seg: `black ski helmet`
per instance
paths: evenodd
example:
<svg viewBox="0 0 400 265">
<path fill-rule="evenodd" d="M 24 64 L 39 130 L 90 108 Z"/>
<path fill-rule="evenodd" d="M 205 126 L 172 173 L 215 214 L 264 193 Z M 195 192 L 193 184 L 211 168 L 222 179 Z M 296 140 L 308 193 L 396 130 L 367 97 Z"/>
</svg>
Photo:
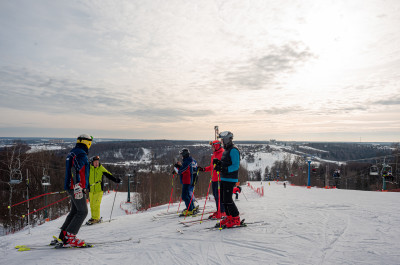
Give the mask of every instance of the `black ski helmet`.
<svg viewBox="0 0 400 265">
<path fill-rule="evenodd" d="M 224 131 L 219 134 L 219 138 L 221 138 L 223 142 L 224 146 L 228 146 L 228 145 L 232 144 L 233 136 L 233 134 L 229 131 Z"/>
<path fill-rule="evenodd" d="M 188 149 L 186 148 L 184 148 L 178 153 L 181 154 L 183 158 L 185 158 L 189 157 L 190 153 Z"/>
</svg>

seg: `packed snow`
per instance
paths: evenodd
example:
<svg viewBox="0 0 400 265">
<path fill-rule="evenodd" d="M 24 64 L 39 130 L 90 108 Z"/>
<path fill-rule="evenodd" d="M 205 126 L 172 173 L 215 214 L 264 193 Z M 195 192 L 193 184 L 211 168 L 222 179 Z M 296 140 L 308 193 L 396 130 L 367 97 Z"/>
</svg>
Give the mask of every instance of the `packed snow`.
<svg viewBox="0 0 400 265">
<path fill-rule="evenodd" d="M 298 187 L 287 185 L 285 189 L 281 183 L 271 182 L 251 182 L 253 188 L 264 187 L 264 198 L 247 186 L 243 186 L 243 191 L 236 202 L 242 218 L 249 222 L 264 221 L 242 228 L 219 230 L 206 230 L 217 222 L 207 221 L 186 227 L 179 223 L 180 218 L 174 214 L 167 217 L 152 218 L 167 212 L 168 205 L 160 206 L 142 213 L 129 214 L 119 207 L 127 200 L 127 193 L 111 193 L 104 196 L 100 211 L 105 222 L 91 226 L 83 226 L 77 236 L 89 242 L 125 239 L 132 237 L 131 241 L 106 244 L 86 249 L 38 249 L 19 253 L 13 246 L 24 244 L 48 245 L 53 235 L 57 235 L 66 216 L 31 229 L 30 235 L 27 230 L 0 238 L 1 264 L 236 264 L 400 264 L 400 213 L 398 209 L 400 202 L 400 193 L 342 190 Z M 176 212 L 179 204 L 174 202 L 168 212 Z M 108 222 L 115 197 L 116 199 L 111 222 Z M 215 202 L 209 202 L 207 212 L 215 208 Z M 195 220 L 201 217 L 189 217 L 185 220 Z M 200 206 L 204 206 L 204 199 L 199 201 Z"/>
<path fill-rule="evenodd" d="M 246 161 L 246 159 L 241 160 L 241 165 L 245 167 L 248 171 L 255 171 L 260 170 L 261 172 L 261 176 L 264 176 L 265 171 L 266 167 L 272 168 L 271 167 L 273 166 L 276 161 L 283 161 L 286 157 L 290 157 L 290 161 L 294 161 L 296 157 L 296 155 L 280 151 L 264 152 L 259 152 L 261 151 L 254 153 L 254 162 L 250 163 Z"/>
</svg>

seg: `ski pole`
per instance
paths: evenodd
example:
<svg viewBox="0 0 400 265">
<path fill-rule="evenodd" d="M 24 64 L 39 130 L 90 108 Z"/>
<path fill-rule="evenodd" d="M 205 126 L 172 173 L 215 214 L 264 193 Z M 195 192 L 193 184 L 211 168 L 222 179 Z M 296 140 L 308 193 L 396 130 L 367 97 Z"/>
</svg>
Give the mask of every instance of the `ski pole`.
<svg viewBox="0 0 400 265">
<path fill-rule="evenodd" d="M 181 195 L 180 202 L 178 208 L 177 213 L 179 213 L 180 206 L 182 201 L 182 197 Z"/>
<path fill-rule="evenodd" d="M 203 208 L 202 217 L 201 215 L 200 225 L 202 222 L 204 213 L 206 205 L 207 199 L 208 199 L 209 191 L 212 181 L 212 175 L 211 176 L 209 184 L 206 198 L 205 203 Z M 210 173 L 212 174 L 212 172 Z"/>
<path fill-rule="evenodd" d="M 118 183 L 115 194 L 112 208 L 110 216 L 110 218 L 109 222 L 111 222 L 111 218 L 114 206 L 116 197 L 118 190 L 119 185 Z"/>
<path fill-rule="evenodd" d="M 173 182 L 175 175 L 176 174 L 173 174 L 172 179 L 172 185 L 170 198 L 168 207 L 167 211 L 168 213 L 169 209 L 172 199 L 173 191 Z"/>
<path fill-rule="evenodd" d="M 242 192 L 246 200 L 247 202 L 248 200 L 244 192 L 244 189 L 242 189 Z"/>
<path fill-rule="evenodd" d="M 39 195 L 28 199 L 23 201 L 7 207 L 10 208 L 21 204 L 35 199 L 39 198 L 43 196 L 55 194 L 61 194 L 67 192 L 65 191 L 61 191 L 57 192 L 51 192 Z"/>
<path fill-rule="evenodd" d="M 220 188 L 220 175 L 219 171 L 217 171 L 218 181 L 218 201 L 219 199 L 218 206 L 219 222 L 220 225 L 219 230 L 222 230 L 221 223 L 221 213 L 220 209 L 221 203 Z"/>
</svg>

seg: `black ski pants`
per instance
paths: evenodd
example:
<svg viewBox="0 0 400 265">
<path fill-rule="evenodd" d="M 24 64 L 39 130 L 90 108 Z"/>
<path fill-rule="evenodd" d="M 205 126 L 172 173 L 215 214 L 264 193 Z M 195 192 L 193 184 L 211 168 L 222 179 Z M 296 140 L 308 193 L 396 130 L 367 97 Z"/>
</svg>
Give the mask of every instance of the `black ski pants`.
<svg viewBox="0 0 400 265">
<path fill-rule="evenodd" d="M 221 195 L 221 200 L 219 200 L 218 191 L 218 181 L 214 181 L 216 182 L 212 182 L 213 197 L 214 195 L 217 211 L 218 209 L 218 203 L 220 203 L 220 207 L 221 213 L 223 213 L 225 212 L 225 208 L 222 201 L 222 197 Z M 222 192 L 220 188 L 220 192 L 222 196 Z"/>
<path fill-rule="evenodd" d="M 222 202 L 225 208 L 226 214 L 228 216 L 236 217 L 239 216 L 239 212 L 232 198 L 233 193 L 233 189 L 236 184 L 237 183 L 233 182 L 221 181 L 221 196 Z"/>
<path fill-rule="evenodd" d="M 79 200 L 75 199 L 73 190 L 69 190 L 68 192 L 71 199 L 71 209 L 64 223 L 61 228 L 62 231 L 65 231 L 75 235 L 77 234 L 88 213 L 88 209 L 86 199 L 86 195 L 87 194 L 83 193 L 83 197 Z"/>
</svg>

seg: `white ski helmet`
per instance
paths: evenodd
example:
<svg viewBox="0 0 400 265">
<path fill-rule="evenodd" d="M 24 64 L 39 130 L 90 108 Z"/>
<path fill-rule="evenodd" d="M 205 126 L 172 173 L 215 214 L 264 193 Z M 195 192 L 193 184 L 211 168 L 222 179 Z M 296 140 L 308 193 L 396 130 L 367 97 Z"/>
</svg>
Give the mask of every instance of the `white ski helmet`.
<svg viewBox="0 0 400 265">
<path fill-rule="evenodd" d="M 223 131 L 225 132 L 221 132 L 218 137 L 222 139 L 224 146 L 226 146 L 232 143 L 233 137 L 233 133 L 232 133 L 229 131 Z"/>
<path fill-rule="evenodd" d="M 93 137 L 86 134 L 82 134 L 80 135 L 79 135 L 77 139 L 77 143 L 82 143 L 86 145 L 89 150 L 90 148 L 92 143 Z"/>
</svg>

